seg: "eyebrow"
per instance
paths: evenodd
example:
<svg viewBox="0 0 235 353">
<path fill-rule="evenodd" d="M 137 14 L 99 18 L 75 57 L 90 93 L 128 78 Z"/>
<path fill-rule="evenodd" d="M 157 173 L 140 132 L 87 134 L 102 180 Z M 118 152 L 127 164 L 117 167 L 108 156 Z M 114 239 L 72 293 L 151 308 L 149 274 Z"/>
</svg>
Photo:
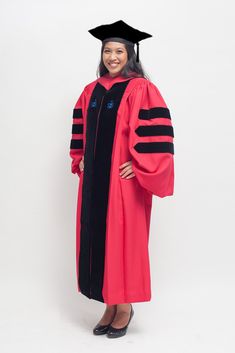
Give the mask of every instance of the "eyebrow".
<svg viewBox="0 0 235 353">
<path fill-rule="evenodd" d="M 106 47 L 103 49 L 112 49 L 110 47 Z M 124 51 L 124 48 L 120 47 L 116 48 L 119 49 L 123 49 Z"/>
</svg>

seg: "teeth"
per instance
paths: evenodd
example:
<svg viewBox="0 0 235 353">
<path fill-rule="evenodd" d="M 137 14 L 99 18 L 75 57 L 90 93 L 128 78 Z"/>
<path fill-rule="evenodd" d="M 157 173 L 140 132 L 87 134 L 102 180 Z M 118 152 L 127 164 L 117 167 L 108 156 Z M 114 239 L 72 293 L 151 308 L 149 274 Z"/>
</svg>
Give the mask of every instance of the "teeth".
<svg viewBox="0 0 235 353">
<path fill-rule="evenodd" d="M 115 67 L 119 64 L 116 63 L 112 63 L 114 64 L 110 63 L 109 64 L 110 66 Z"/>
</svg>

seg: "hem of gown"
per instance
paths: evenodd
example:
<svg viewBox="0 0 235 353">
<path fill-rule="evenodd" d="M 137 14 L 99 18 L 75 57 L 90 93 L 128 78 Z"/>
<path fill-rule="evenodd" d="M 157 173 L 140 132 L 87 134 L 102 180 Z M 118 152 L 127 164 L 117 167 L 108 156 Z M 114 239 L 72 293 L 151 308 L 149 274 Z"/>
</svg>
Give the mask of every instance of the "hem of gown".
<svg viewBox="0 0 235 353">
<path fill-rule="evenodd" d="M 146 293 L 139 295 L 141 294 L 136 294 L 130 295 L 123 297 L 123 296 L 112 298 L 114 299 L 107 298 L 103 298 L 90 296 L 78 289 L 78 292 L 83 295 L 90 299 L 104 303 L 108 305 L 112 305 L 126 303 L 145 302 L 151 301 L 151 294 L 146 294 Z"/>
</svg>

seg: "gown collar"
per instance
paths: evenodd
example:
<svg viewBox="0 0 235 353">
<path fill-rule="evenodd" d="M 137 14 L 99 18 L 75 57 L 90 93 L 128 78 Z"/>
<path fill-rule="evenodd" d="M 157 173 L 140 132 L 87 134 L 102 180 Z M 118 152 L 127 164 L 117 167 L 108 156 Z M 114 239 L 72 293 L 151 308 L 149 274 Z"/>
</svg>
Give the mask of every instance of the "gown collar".
<svg viewBox="0 0 235 353">
<path fill-rule="evenodd" d="M 134 77 L 129 77 L 127 78 L 120 75 L 120 74 L 114 77 L 110 76 L 109 73 L 106 73 L 106 74 L 98 78 L 97 81 L 102 85 L 108 90 L 112 87 L 112 85 L 118 82 L 121 82 L 132 79 Z"/>
</svg>

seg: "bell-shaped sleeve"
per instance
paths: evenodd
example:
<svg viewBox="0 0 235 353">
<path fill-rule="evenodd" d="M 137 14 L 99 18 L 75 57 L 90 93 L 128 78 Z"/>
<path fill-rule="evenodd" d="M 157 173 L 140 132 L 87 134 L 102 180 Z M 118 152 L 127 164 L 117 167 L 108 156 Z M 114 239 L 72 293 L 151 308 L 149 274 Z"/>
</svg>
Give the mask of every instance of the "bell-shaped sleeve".
<svg viewBox="0 0 235 353">
<path fill-rule="evenodd" d="M 79 167 L 79 164 L 84 154 L 84 119 L 85 107 L 86 97 L 87 93 L 86 93 L 85 89 L 84 89 L 77 101 L 74 107 L 73 111 L 72 120 L 73 118 L 72 126 L 70 146 L 70 150 L 69 154 L 72 159 L 71 166 L 71 173 L 81 175 L 81 171 Z"/>
<path fill-rule="evenodd" d="M 137 87 L 131 92 L 128 98 L 129 106 L 129 150 L 132 157 L 132 169 L 140 185 L 151 193 L 162 198 L 168 196 L 173 195 L 174 189 L 174 147 L 173 142 L 174 134 L 170 112 L 157 87 L 150 81 L 146 79 Z"/>
</svg>

